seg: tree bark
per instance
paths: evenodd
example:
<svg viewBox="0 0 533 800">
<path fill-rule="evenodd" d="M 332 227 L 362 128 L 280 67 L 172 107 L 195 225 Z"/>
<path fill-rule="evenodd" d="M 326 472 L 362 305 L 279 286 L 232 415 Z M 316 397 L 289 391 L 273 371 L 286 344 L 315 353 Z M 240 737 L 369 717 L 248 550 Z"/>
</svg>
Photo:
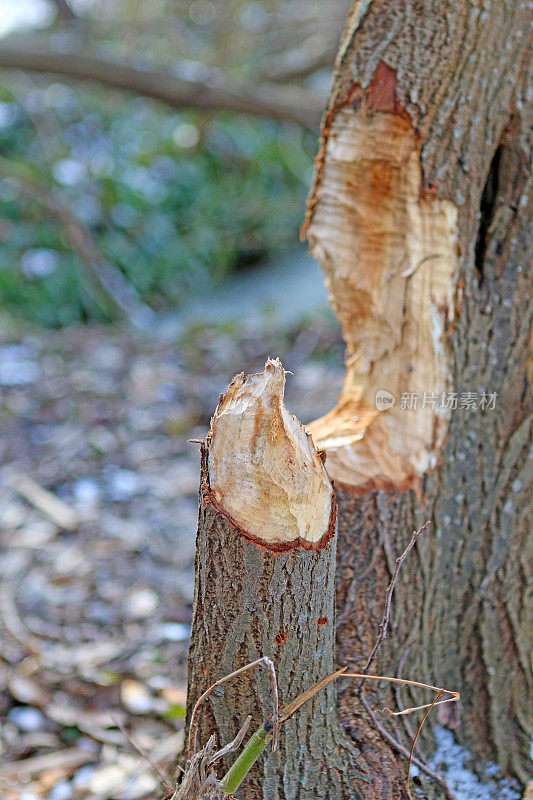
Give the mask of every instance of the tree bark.
<svg viewBox="0 0 533 800">
<path fill-rule="evenodd" d="M 335 483 L 338 507 L 336 662 L 360 671 L 376 638 L 395 557 L 404 549 L 411 531 L 431 519 L 431 529 L 405 564 L 397 586 L 387 642 L 380 657 L 379 674 L 402 675 L 462 692 L 463 713 L 442 705 L 437 718 L 470 747 L 480 763 L 488 758 L 524 782 L 527 777 L 532 710 L 531 641 L 531 427 L 532 415 L 530 334 L 533 311 L 528 273 L 531 251 L 531 113 L 525 97 L 531 70 L 526 32 L 529 20 L 526 3 L 510 0 L 478 6 L 465 0 L 361 0 L 355 4 L 343 36 L 303 231 L 324 269 L 331 302 L 342 324 L 347 347 L 347 379 L 337 408 L 308 427 L 317 446 L 327 454 L 327 471 Z M 282 568 L 284 595 L 265 593 L 263 576 L 270 587 L 282 558 L 311 575 L 310 559 L 328 559 L 328 548 L 275 557 L 240 538 L 232 551 L 229 529 L 212 534 L 215 519 L 203 495 L 197 566 L 197 589 L 190 664 L 191 699 L 221 674 L 258 655 L 287 658 L 274 638 L 283 631 L 270 610 L 255 623 L 241 611 L 250 596 L 235 576 L 249 575 L 261 589 L 259 607 L 289 603 L 288 620 L 297 619 L 289 597 L 298 588 L 306 610 L 318 603 L 311 581 Z M 369 723 L 352 682 L 340 683 L 337 714 L 358 752 L 352 781 L 342 782 L 342 792 L 369 800 L 399 800 L 405 797 L 405 762 Z M 278 760 L 271 756 L 244 796 L 321 798 L 325 786 L 301 787 L 301 776 L 323 771 L 322 745 L 304 754 L 297 735 Z M 242 684 L 228 703 L 226 695 L 205 725 L 231 738 L 243 715 L 231 719 L 243 696 Z M 316 630 L 306 622 L 299 648 L 281 668 L 280 683 L 290 685 L 291 673 L 301 674 L 315 646 Z M 244 652 L 220 662 L 214 630 L 226 631 L 235 617 L 246 630 Z M 236 582 L 237 607 L 221 608 L 221 577 Z M 364 689 L 373 706 L 391 701 L 389 689 Z M 324 746 L 336 748 L 337 727 L 333 713 L 324 722 L 336 735 Z M 393 731 L 408 747 L 412 736 L 397 723 Z M 213 548 L 221 535 L 227 545 L 215 555 Z M 427 725 L 423 746 L 431 746 L 431 727 Z M 362 762 L 367 782 L 356 777 Z"/>
<path fill-rule="evenodd" d="M 403 674 L 462 691 L 461 725 L 450 705 L 438 715 L 482 759 L 491 759 L 524 781 L 528 773 L 532 709 L 531 646 L 531 411 L 530 335 L 532 312 L 529 266 L 531 257 L 531 109 L 525 97 L 532 70 L 527 38 L 529 12 L 519 0 L 477 6 L 464 2 L 375 1 L 355 4 L 341 47 L 304 231 L 324 269 L 331 301 L 343 325 L 347 348 L 347 379 L 338 407 L 309 427 L 314 439 L 328 454 L 328 472 L 339 487 L 337 660 L 360 668 L 381 618 L 381 602 L 397 552 L 401 551 L 412 528 L 429 518 L 433 529 L 406 565 L 397 588 L 390 638 L 379 670 L 394 675 L 402 662 Z M 401 797 L 395 759 L 383 742 L 375 740 L 369 760 L 383 776 L 379 797 Z M 352 686 L 340 693 L 341 713 L 365 748 L 367 733 Z M 416 410 L 402 407 L 401 396 L 425 393 L 430 402 Z M 430 397 L 457 393 L 458 408 L 442 408 Z M 395 406 L 380 411 L 379 394 L 384 389 L 395 396 Z M 477 392 L 477 411 L 461 408 L 461 397 Z M 497 395 L 496 408 L 479 407 L 483 392 Z"/>
<path fill-rule="evenodd" d="M 334 670 L 334 643 L 336 527 L 336 502 L 321 460 L 299 422 L 283 409 L 284 372 L 279 362 L 267 362 L 265 373 L 247 378 L 238 375 L 222 398 L 213 419 L 207 445 L 203 447 L 193 626 L 189 660 L 188 718 L 197 699 L 214 681 L 266 654 L 275 662 L 282 703 L 287 704 Z M 278 752 L 266 751 L 246 780 L 244 798 L 359 798 L 356 780 L 362 776 L 355 749 L 336 721 L 336 688 L 332 682 L 283 726 Z M 214 692 L 200 716 L 198 747 L 215 731 L 221 746 L 232 740 L 250 712 L 256 728 L 273 712 L 269 676 L 259 673 L 242 675 Z M 299 517 L 321 535 L 317 539 L 311 529 L 296 537 L 290 528 Z M 238 483 L 226 477 L 235 465 L 242 482 Z"/>
</svg>

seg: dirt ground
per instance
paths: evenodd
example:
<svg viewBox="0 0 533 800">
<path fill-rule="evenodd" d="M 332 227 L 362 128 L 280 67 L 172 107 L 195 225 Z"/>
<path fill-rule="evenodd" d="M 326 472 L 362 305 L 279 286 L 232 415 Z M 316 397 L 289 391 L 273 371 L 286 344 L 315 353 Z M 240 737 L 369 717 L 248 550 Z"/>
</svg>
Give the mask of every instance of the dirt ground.
<svg viewBox="0 0 533 800">
<path fill-rule="evenodd" d="M 164 795 L 159 777 L 133 746 L 132 741 L 165 770 L 182 745 L 186 682 L 186 661 L 192 605 L 199 460 L 198 447 L 187 439 L 204 437 L 219 395 L 236 372 L 262 370 L 266 356 L 279 356 L 289 371 L 286 406 L 305 423 L 331 408 L 343 376 L 343 345 L 333 317 L 319 316 L 310 324 L 276 326 L 267 319 L 207 326 L 191 325 L 179 339 L 155 338 L 115 328 L 78 328 L 55 333 L 0 320 L 0 741 L 5 758 L 0 768 L 0 796 L 6 800 L 131 800 Z"/>
</svg>

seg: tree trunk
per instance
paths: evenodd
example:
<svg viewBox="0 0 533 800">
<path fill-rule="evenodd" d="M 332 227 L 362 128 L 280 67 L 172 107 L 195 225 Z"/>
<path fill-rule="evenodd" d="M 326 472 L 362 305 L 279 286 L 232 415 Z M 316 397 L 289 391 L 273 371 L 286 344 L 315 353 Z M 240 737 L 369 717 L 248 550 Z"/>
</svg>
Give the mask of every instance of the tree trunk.
<svg viewBox="0 0 533 800">
<path fill-rule="evenodd" d="M 336 553 L 336 499 L 321 460 L 304 429 L 283 407 L 284 371 L 279 362 L 268 362 L 264 373 L 246 378 L 238 375 L 221 399 L 213 419 L 206 447 L 202 447 L 202 474 L 197 548 L 193 632 L 189 656 L 188 718 L 197 699 L 214 681 L 265 655 L 275 662 L 282 703 L 287 704 L 334 670 L 335 559 Z M 246 781 L 245 798 L 297 798 L 359 798 L 354 784 L 358 772 L 356 750 L 340 729 L 336 719 L 336 691 L 333 682 L 285 724 L 277 753 L 267 751 Z M 267 674 L 244 674 L 214 692 L 200 718 L 198 747 L 216 731 L 220 747 L 232 740 L 250 712 L 256 727 L 272 713 L 272 692 Z"/>
<path fill-rule="evenodd" d="M 376 637 L 395 557 L 402 551 L 412 530 L 429 518 L 433 524 L 401 572 L 379 670 L 461 691 L 463 706 L 461 718 L 452 706 L 441 706 L 438 715 L 480 758 L 495 760 L 504 771 L 526 780 L 531 719 L 531 538 L 531 374 L 527 373 L 532 311 L 528 271 L 531 249 L 531 147 L 526 90 L 531 69 L 526 32 L 529 20 L 526 3 L 510 0 L 478 5 L 465 0 L 369 0 L 356 2 L 341 44 L 304 231 L 325 272 L 327 286 L 347 344 L 345 385 L 337 408 L 308 427 L 317 446 L 327 454 L 327 471 L 336 484 L 338 515 L 336 662 L 360 670 Z M 196 571 L 197 583 L 189 673 L 191 701 L 213 680 L 261 654 L 275 660 L 285 701 L 333 668 L 325 648 L 333 644 L 333 604 L 329 594 L 335 536 L 328 541 L 322 517 L 314 512 L 311 539 L 301 536 L 305 502 L 287 538 L 293 548 L 275 556 L 272 542 L 249 543 L 263 530 L 271 501 L 268 491 L 260 497 L 261 516 L 239 515 L 248 503 L 249 474 L 234 472 L 230 512 L 225 492 L 217 498 L 210 463 L 204 473 Z M 332 712 L 333 688 L 298 720 L 277 755 L 268 755 L 245 790 L 245 798 L 314 798 L 328 795 L 373 800 L 398 800 L 405 797 L 405 763 L 363 716 L 354 685 L 347 680 L 340 684 L 338 714 L 353 743 L 346 743 Z M 230 740 L 247 712 L 242 697 L 268 708 L 266 688 L 256 690 L 253 679 L 214 698 L 203 728 Z M 268 450 L 265 472 L 291 471 L 286 451 Z M 368 692 L 373 705 L 388 697 L 388 689 Z M 235 436 L 222 447 L 226 462 L 237 445 Z M 325 575 L 319 593 L 310 576 Z M 328 622 L 318 631 L 316 608 Z M 262 452 L 249 447 L 255 464 Z M 322 485 L 322 513 L 328 493 Z M 366 782 L 356 772 L 363 763 Z M 350 776 L 336 770 L 346 763 Z"/>
<path fill-rule="evenodd" d="M 525 4 L 517 0 L 485 4 L 482 11 L 473 3 L 400 0 L 355 3 L 341 47 L 304 232 L 323 267 L 333 306 L 342 324 L 347 345 L 347 379 L 337 408 L 308 427 L 317 445 L 328 453 L 328 472 L 339 488 L 337 661 L 359 667 L 375 637 L 382 611 L 381 601 L 395 558 L 413 527 L 430 518 L 433 527 L 403 570 L 396 594 L 390 637 L 380 669 L 394 675 L 400 663 L 405 674 L 462 691 L 461 726 L 452 706 L 443 706 L 439 715 L 481 758 L 494 760 L 506 771 L 526 779 L 531 725 L 531 537 L 531 373 L 528 378 L 532 308 L 528 270 L 531 254 L 531 117 L 525 94 L 532 67 L 526 34 L 530 18 Z M 351 685 L 339 696 L 342 713 L 358 737 L 364 737 L 365 726 Z M 376 741 L 374 763 L 386 764 L 380 797 L 400 796 L 385 744 Z"/>
</svg>

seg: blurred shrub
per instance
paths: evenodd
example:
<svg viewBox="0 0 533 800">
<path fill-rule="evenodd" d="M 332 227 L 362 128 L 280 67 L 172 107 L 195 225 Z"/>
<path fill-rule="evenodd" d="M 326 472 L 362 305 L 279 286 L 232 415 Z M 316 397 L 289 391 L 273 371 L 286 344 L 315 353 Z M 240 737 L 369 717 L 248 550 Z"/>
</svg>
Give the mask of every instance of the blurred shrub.
<svg viewBox="0 0 533 800">
<path fill-rule="evenodd" d="M 15 313 L 45 326 L 62 326 L 78 321 L 101 319 L 106 316 L 90 292 L 83 256 L 74 249 L 51 200 L 55 194 L 90 234 L 99 257 L 118 268 L 147 304 L 158 310 L 183 305 L 190 293 L 208 290 L 229 271 L 272 256 L 275 250 L 296 242 L 317 142 L 313 136 L 291 125 L 227 115 L 202 116 L 192 113 L 178 113 L 146 100 L 112 92 L 55 83 L 44 88 L 15 83 L 0 85 L 0 303 Z"/>
</svg>

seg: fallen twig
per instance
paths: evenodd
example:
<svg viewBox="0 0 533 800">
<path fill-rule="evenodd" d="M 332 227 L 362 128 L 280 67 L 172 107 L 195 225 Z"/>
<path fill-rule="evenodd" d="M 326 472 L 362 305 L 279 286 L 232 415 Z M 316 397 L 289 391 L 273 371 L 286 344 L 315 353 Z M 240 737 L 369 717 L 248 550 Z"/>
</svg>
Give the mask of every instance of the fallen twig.
<svg viewBox="0 0 533 800">
<path fill-rule="evenodd" d="M 0 583 L 0 617 L 4 622 L 7 629 L 16 641 L 35 655 L 39 655 L 41 651 L 40 642 L 38 638 L 30 633 L 24 625 L 18 613 L 14 596 L 14 580 L 9 581 L 4 581 Z M 2 655 L 8 660 L 6 656 Z"/>
<path fill-rule="evenodd" d="M 20 775 L 27 776 L 54 769 L 61 769 L 76 768 L 91 762 L 95 761 L 97 757 L 95 753 L 81 748 L 70 748 L 61 750 L 43 755 L 8 763 L 0 767 L 0 780 L 11 778 L 15 778 Z"/>
<path fill-rule="evenodd" d="M 78 518 L 74 511 L 65 503 L 43 487 L 28 475 L 19 472 L 14 474 L 11 479 L 11 483 L 17 492 L 32 505 L 40 511 L 59 527 L 68 530 L 72 530 L 76 528 L 78 524 Z"/>
</svg>

